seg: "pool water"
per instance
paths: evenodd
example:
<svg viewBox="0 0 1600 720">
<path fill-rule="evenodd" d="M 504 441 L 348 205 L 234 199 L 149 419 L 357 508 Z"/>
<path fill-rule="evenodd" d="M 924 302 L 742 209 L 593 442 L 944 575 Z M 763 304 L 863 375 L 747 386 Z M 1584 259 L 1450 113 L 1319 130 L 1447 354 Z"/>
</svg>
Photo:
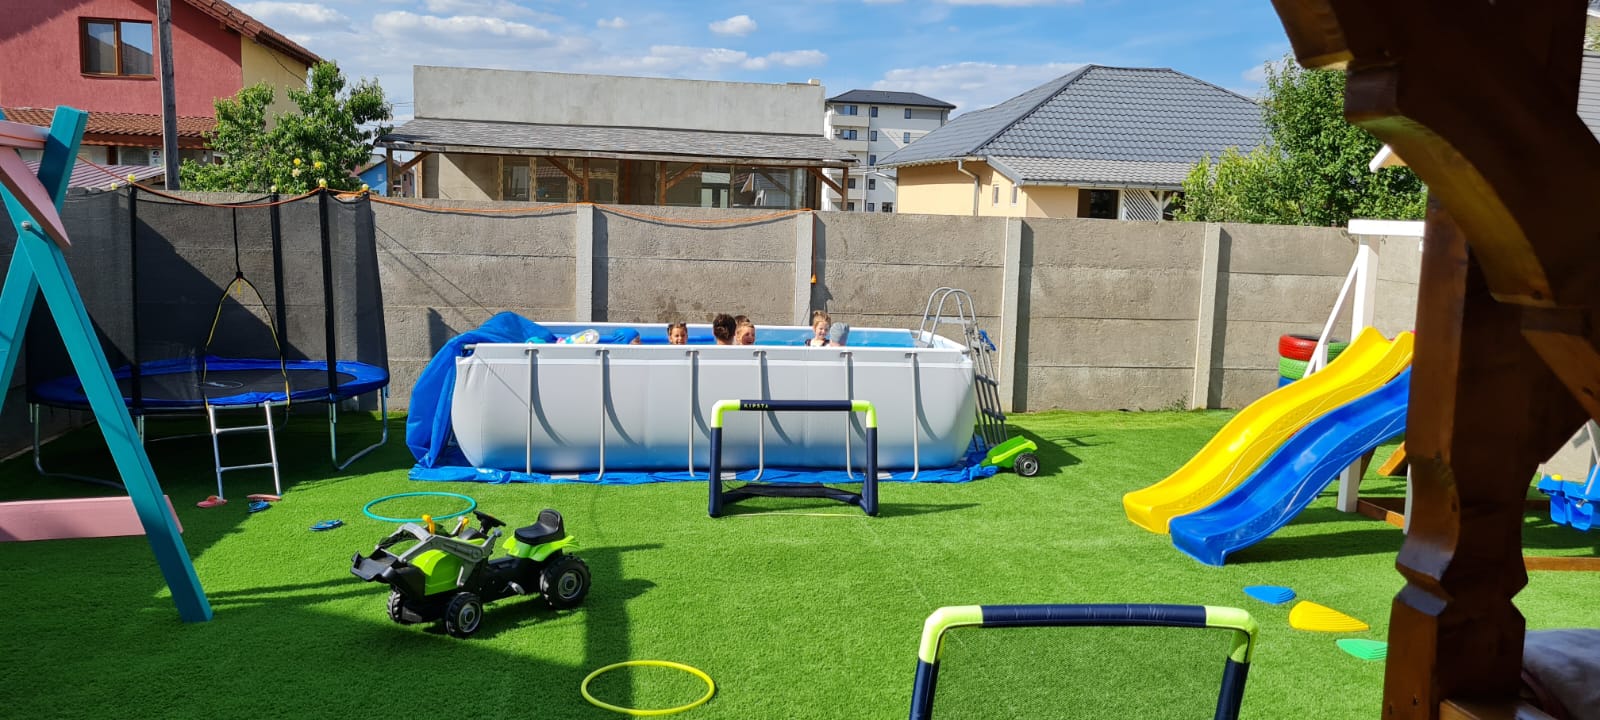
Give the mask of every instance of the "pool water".
<svg viewBox="0 0 1600 720">
<path fill-rule="evenodd" d="M 914 348 L 913 331 L 905 329 L 863 328 L 852 328 L 848 336 L 848 345 L 854 347 L 881 348 Z M 763 327 L 757 326 L 757 345 L 797 347 L 802 346 L 815 335 L 810 328 L 784 327 Z M 639 332 L 641 344 L 652 345 L 668 345 L 666 326 L 659 324 L 628 326 Z M 689 326 L 689 345 L 715 345 L 715 339 L 706 326 Z M 602 337 L 610 337 L 611 332 L 601 332 Z"/>
</svg>

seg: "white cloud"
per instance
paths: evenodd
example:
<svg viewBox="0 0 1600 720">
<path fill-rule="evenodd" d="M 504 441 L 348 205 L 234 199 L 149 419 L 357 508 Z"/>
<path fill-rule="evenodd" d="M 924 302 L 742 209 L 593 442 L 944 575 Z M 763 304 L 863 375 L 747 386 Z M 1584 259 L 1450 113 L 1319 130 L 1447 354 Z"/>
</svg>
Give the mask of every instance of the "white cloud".
<svg viewBox="0 0 1600 720">
<path fill-rule="evenodd" d="M 1072 5 L 1081 4 L 1082 0 L 940 0 L 951 5 L 976 6 L 1026 7 L 1033 6 Z"/>
<path fill-rule="evenodd" d="M 350 19 L 336 10 L 313 3 L 299 2 L 281 2 L 273 0 L 269 1 L 241 3 L 238 8 L 279 31 L 304 30 L 346 25 Z"/>
<path fill-rule="evenodd" d="M 1264 63 L 1252 67 L 1248 69 L 1241 74 L 1242 79 L 1251 84 L 1258 85 L 1265 83 L 1266 79 L 1266 69 Z"/>
<path fill-rule="evenodd" d="M 597 27 L 613 29 L 620 29 L 628 27 L 628 22 L 621 16 L 611 18 L 607 19 L 603 18 L 596 21 Z"/>
<path fill-rule="evenodd" d="M 768 54 L 765 58 L 776 64 L 788 67 L 800 67 L 821 65 L 827 63 L 828 57 L 824 52 L 811 49 L 792 51 L 781 51 Z"/>
<path fill-rule="evenodd" d="M 744 36 L 754 32 L 758 27 L 756 22 L 747 15 L 742 14 L 710 23 L 708 27 L 712 32 L 725 35 Z"/>
<path fill-rule="evenodd" d="M 442 17 L 416 14 L 404 11 L 380 13 L 373 18 L 373 28 L 380 34 L 391 38 L 424 39 L 421 34 L 433 34 L 435 40 L 449 38 L 477 42 L 531 44 L 544 45 L 554 42 L 553 34 L 542 28 L 515 21 L 478 16 L 460 16 Z"/>
<path fill-rule="evenodd" d="M 546 21 L 556 19 L 552 16 L 538 12 L 509 0 L 422 0 L 422 6 L 426 12 L 440 16 L 450 16 L 463 15 L 508 18 L 535 18 Z"/>
<path fill-rule="evenodd" d="M 1032 65 L 1006 65 L 991 63 L 964 62 L 954 64 L 892 69 L 872 85 L 873 89 L 915 92 L 955 104 L 959 113 L 995 105 L 1050 80 L 1066 74 L 1082 66 L 1074 63 L 1052 63 Z"/>
</svg>

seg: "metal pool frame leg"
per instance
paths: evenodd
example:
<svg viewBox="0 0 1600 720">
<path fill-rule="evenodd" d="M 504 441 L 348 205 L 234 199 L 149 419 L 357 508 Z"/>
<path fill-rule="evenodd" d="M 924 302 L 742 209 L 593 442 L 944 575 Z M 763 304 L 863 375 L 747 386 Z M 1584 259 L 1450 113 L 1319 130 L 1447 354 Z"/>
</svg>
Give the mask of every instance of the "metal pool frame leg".
<svg viewBox="0 0 1600 720">
<path fill-rule="evenodd" d="M 336 470 L 343 470 L 352 463 L 386 444 L 389 437 L 389 420 L 387 412 L 387 401 L 389 397 L 389 389 L 387 385 L 378 390 L 380 404 L 381 436 L 379 441 L 361 450 L 342 462 L 338 458 L 336 427 L 338 414 L 338 402 L 329 402 L 329 420 L 330 454 Z"/>
<path fill-rule="evenodd" d="M 1237 720 L 1259 625 L 1245 610 L 1227 607 L 1147 604 L 1088 605 L 1077 604 L 1045 604 L 1041 605 L 996 605 L 943 607 L 931 614 L 925 622 L 920 644 L 909 718 L 913 720 L 932 720 L 943 636 L 954 628 L 1092 627 L 1116 626 L 1203 628 L 1229 630 L 1233 636 L 1226 660 L 1214 716 L 1214 720 Z"/>
<path fill-rule="evenodd" d="M 709 492 L 708 515 L 714 518 L 720 516 L 725 505 L 750 497 L 822 497 L 860 506 L 867 516 L 875 516 L 878 511 L 877 481 L 878 435 L 877 410 L 871 402 L 860 400 L 720 400 L 713 407 L 710 429 L 710 464 L 708 480 Z M 861 493 L 853 493 L 819 484 L 765 485 L 748 484 L 731 490 L 724 490 L 721 475 L 723 414 L 740 411 L 773 412 L 860 412 L 866 415 L 866 469 L 862 479 Z"/>
</svg>

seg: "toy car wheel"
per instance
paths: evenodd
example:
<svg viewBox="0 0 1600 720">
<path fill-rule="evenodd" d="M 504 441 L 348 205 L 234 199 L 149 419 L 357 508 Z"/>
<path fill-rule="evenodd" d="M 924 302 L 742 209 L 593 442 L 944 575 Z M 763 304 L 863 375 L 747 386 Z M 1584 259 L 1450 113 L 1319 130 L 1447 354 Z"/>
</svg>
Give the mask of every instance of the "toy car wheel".
<svg viewBox="0 0 1600 720">
<path fill-rule="evenodd" d="M 1030 477 L 1037 475 L 1040 469 L 1040 465 L 1037 456 L 1032 453 L 1024 453 L 1016 456 L 1013 467 L 1016 473 L 1021 476 Z"/>
<path fill-rule="evenodd" d="M 589 591 L 591 578 L 587 565 L 580 559 L 574 556 L 563 556 L 544 569 L 540 576 L 540 590 L 547 604 L 556 609 L 564 609 L 574 607 L 581 603 Z"/>
<path fill-rule="evenodd" d="M 470 592 L 463 592 L 452 597 L 446 609 L 444 623 L 447 633 L 458 638 L 466 638 L 476 632 L 481 623 L 483 607 L 478 595 Z"/>
<path fill-rule="evenodd" d="M 389 618 L 394 622 L 400 624 L 413 624 L 422 621 L 421 615 L 406 604 L 404 596 L 400 591 L 392 589 L 389 595 L 387 606 Z"/>
</svg>

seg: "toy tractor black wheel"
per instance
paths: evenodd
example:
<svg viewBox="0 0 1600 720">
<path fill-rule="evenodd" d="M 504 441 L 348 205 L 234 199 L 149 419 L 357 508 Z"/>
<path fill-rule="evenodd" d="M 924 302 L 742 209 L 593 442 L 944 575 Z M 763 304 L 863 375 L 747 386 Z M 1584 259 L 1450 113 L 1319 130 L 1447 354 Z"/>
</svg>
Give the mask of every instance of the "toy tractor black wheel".
<svg viewBox="0 0 1600 720">
<path fill-rule="evenodd" d="M 1026 477 L 1031 477 L 1037 475 L 1040 470 L 1040 464 L 1036 455 L 1032 453 L 1022 453 L 1015 458 L 1013 468 L 1018 475 Z"/>
<path fill-rule="evenodd" d="M 404 595 L 398 590 L 392 590 L 389 595 L 387 605 L 388 615 L 391 620 L 398 624 L 411 624 L 422 622 L 422 616 L 406 603 Z"/>
<path fill-rule="evenodd" d="M 444 626 L 449 635 L 459 638 L 467 638 L 477 631 L 481 623 L 483 608 L 481 601 L 475 593 L 462 592 L 451 598 L 446 608 L 444 619 Z"/>
<path fill-rule="evenodd" d="M 556 609 L 565 609 L 575 607 L 581 603 L 590 589 L 591 575 L 586 563 L 574 556 L 564 555 L 543 570 L 540 575 L 540 590 L 547 604 Z"/>
</svg>

